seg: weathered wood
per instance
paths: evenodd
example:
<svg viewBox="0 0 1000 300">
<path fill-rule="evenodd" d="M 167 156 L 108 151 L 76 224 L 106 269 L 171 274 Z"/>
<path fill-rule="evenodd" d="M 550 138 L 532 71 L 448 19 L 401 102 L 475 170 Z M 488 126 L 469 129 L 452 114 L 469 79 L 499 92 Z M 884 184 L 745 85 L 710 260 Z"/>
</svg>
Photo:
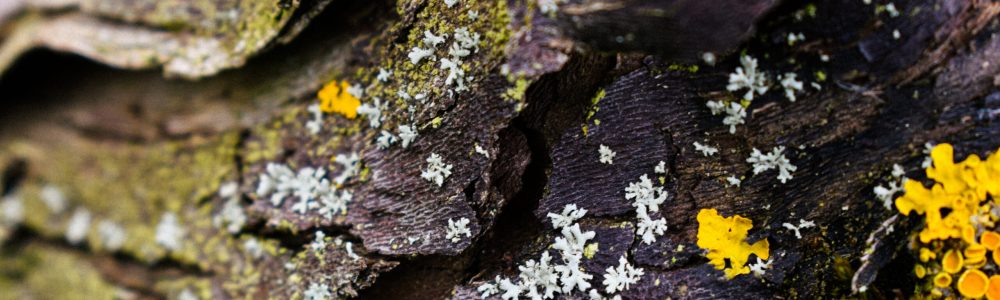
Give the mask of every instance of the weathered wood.
<svg viewBox="0 0 1000 300">
<path fill-rule="evenodd" d="M 628 299 L 701 298 L 834 298 L 854 296 L 885 298 L 910 296 L 915 285 L 907 237 L 919 222 L 882 207 L 871 189 L 888 177 L 893 163 L 903 165 L 909 178 L 922 179 L 923 143 L 954 143 L 959 155 L 986 154 L 1000 146 L 1000 26 L 996 18 L 1000 5 L 990 1 L 915 1 L 896 4 L 901 16 L 891 17 L 860 1 L 826 0 L 803 3 L 759 1 L 561 1 L 557 11 L 543 14 L 536 1 L 460 1 L 452 8 L 443 1 L 116 1 L 19 1 L 0 8 L 2 121 L 0 149 L 4 195 L 23 204 L 24 219 L 14 223 L 0 216 L 0 291 L 0 298 L 175 298 L 188 294 L 203 298 L 301 298 L 313 284 L 324 283 L 334 298 L 480 298 L 477 288 L 499 276 L 516 279 L 520 266 L 547 253 L 560 260 L 551 244 L 560 234 L 546 217 L 571 203 L 588 211 L 579 226 L 596 233 L 581 264 L 593 287 L 603 291 L 602 275 L 622 257 L 646 271 L 640 282 L 619 294 Z M 334 156 L 358 153 L 364 170 L 336 188 L 353 193 L 346 210 L 327 218 L 317 211 L 295 212 L 291 196 L 277 206 L 256 190 L 268 164 L 322 168 L 330 179 L 344 170 Z M 772 265 L 763 276 L 743 275 L 727 281 L 697 247 L 698 212 L 705 207 L 753 220 L 749 240 L 769 240 Z M 741 52 L 756 57 L 773 82 L 770 91 L 755 98 L 734 134 L 706 106 L 707 101 L 735 100 L 742 94 L 726 91 L 727 77 L 738 65 Z M 334 80 L 365 87 L 362 103 L 384 102 L 381 125 L 327 113 L 317 134 L 307 127 L 318 89 Z M 636 235 L 636 212 L 624 189 L 643 175 L 664 186 L 669 198 L 650 217 L 666 219 L 669 228 L 650 245 Z M 459 27 L 481 35 L 476 50 L 462 60 L 470 90 L 458 92 L 446 82 L 450 72 L 440 65 Z M 753 149 L 767 150 L 780 145 L 797 169 L 788 183 L 778 182 L 776 170 L 755 174 L 746 161 Z M 400 125 L 413 125 L 420 133 L 412 146 L 381 149 L 374 143 L 383 130 L 396 134 Z M 222 220 L 229 199 L 218 191 L 231 182 L 237 187 L 237 210 L 245 213 L 247 223 L 230 233 Z M 185 229 L 180 247 L 170 250 L 157 239 L 157 228 L 171 213 Z M 440 187 L 420 177 L 432 152 L 451 165 L 451 174 Z M 425 31 L 449 35 L 433 57 L 414 65 L 409 55 L 414 47 L 425 47 Z M 787 100 L 775 77 L 794 71 L 807 86 L 794 102 Z M 128 234 L 120 249 L 111 249 L 97 226 L 101 220 L 121 225 Z M 91 215 L 82 241 L 69 239 L 73 216 L 83 208 Z M 470 237 L 447 238 L 449 220 L 469 219 Z M 48 206 L 42 191 L 55 186 L 68 199 L 63 210 Z M 799 239 L 781 224 L 814 221 Z M 617 152 L 611 165 L 598 162 L 600 144 Z M 709 158 L 694 150 L 694 141 L 720 148 Z M 220 43 L 223 47 L 192 56 L 205 43 Z M 425 101 L 403 99 L 399 92 L 428 95 Z M 787 36 L 799 32 L 807 39 L 790 45 Z M 698 61 L 709 51 L 719 58 L 712 64 Z M 739 187 L 726 184 L 729 175 L 743 179 Z M 558 298 L 585 298 L 587 293 L 572 292 Z M 381 70 L 393 71 L 386 81 L 377 80 Z M 662 161 L 666 174 L 653 172 Z"/>
</svg>

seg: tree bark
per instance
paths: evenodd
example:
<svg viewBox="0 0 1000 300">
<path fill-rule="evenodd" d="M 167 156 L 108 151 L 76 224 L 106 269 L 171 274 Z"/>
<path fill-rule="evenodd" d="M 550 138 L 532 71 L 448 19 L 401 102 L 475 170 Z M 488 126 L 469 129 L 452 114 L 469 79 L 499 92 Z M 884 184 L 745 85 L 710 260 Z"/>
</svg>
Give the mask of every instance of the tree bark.
<svg viewBox="0 0 1000 300">
<path fill-rule="evenodd" d="M 889 15 L 884 4 L 850 0 L 789 1 L 599 0 L 535 1 L 411 1 L 288 0 L 260 1 L 22 0 L 0 4 L 0 94 L 3 100 L 0 154 L 4 199 L 0 227 L 0 299 L 302 298 L 320 283 L 332 298 L 397 299 L 480 298 L 479 287 L 499 277 L 516 279 L 525 263 L 547 253 L 561 261 L 551 246 L 562 235 L 547 217 L 571 204 L 588 211 L 576 224 L 595 235 L 580 266 L 603 295 L 635 299 L 909 297 L 916 285 L 909 239 L 921 220 L 884 208 L 871 189 L 889 180 L 893 164 L 903 165 L 908 178 L 923 179 L 924 143 L 951 143 L 960 157 L 989 154 L 1000 146 L 1000 3 L 980 0 L 895 2 L 899 16 Z M 750 274 L 725 279 L 697 244 L 698 212 L 711 209 L 752 219 L 749 241 L 768 240 L 771 266 L 761 277 Z M 270 164 L 323 170 L 330 181 L 348 170 L 336 156 L 359 154 L 361 171 L 334 188 L 353 194 L 345 210 L 327 216 L 314 209 L 298 210 L 293 195 L 278 204 L 258 190 Z M 705 105 L 711 100 L 738 103 L 744 92 L 725 88 L 744 55 L 757 58 L 771 88 L 747 103 L 745 123 L 731 129 Z M 363 87 L 362 103 L 373 105 L 379 99 L 382 121 L 325 112 L 318 133 L 309 129 L 318 90 L 330 82 Z M 646 175 L 669 196 L 649 217 L 666 219 L 668 229 L 649 244 L 636 234 L 637 212 L 625 189 Z M 779 146 L 796 169 L 787 183 L 776 180 L 777 170 L 756 173 L 746 160 L 756 148 L 765 152 Z M 618 293 L 604 293 L 603 275 L 622 258 L 645 271 L 638 283 Z M 421 178 L 431 155 L 440 155 L 451 171 L 440 186 Z M 376 146 L 382 131 L 396 134 L 407 124 L 419 132 L 412 145 Z M 463 29 L 478 37 L 467 57 L 448 53 Z M 794 72 L 806 87 L 790 101 L 777 77 Z M 167 215 L 175 216 L 181 233 L 177 248 L 161 240 Z M 468 90 L 456 89 L 444 60 L 459 62 Z M 469 235 L 451 239 L 448 223 L 468 218 Z M 125 234 L 120 248 L 109 242 L 108 223 L 120 226 Z M 799 237 L 782 224 L 814 221 Z M 413 63 L 413 48 L 433 48 L 434 54 Z M 602 145 L 616 152 L 611 164 L 598 162 Z M 709 157 L 694 149 L 694 142 L 719 148 Z M 425 42 L 425 32 L 445 37 L 441 46 Z M 587 292 L 558 293 L 556 298 L 583 299 Z M 235 208 L 222 188 L 236 184 Z M 63 205 L 54 202 L 52 190 L 63 196 Z M 16 201 L 22 214 L 7 213 Z M 803 41 L 788 41 L 801 32 Z"/>
</svg>

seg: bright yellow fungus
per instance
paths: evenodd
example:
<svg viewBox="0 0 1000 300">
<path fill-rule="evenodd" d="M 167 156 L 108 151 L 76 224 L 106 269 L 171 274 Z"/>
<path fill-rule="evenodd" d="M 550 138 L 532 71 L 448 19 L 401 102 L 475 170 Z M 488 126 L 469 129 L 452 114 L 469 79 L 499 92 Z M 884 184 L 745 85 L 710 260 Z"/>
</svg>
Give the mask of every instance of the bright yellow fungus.
<svg viewBox="0 0 1000 300">
<path fill-rule="evenodd" d="M 958 289 L 961 294 L 967 298 L 978 298 L 982 297 L 986 294 L 989 282 L 988 277 L 981 271 L 977 269 L 971 269 L 963 273 L 958 280 Z"/>
<path fill-rule="evenodd" d="M 944 288 L 950 286 L 952 279 L 949 273 L 938 273 L 934 278 L 933 282 L 936 287 Z"/>
<path fill-rule="evenodd" d="M 963 258 L 961 253 L 957 251 L 953 250 L 948 250 L 945 254 L 942 259 L 942 268 L 945 272 L 950 273 L 956 273 L 962 269 L 963 263 Z"/>
<path fill-rule="evenodd" d="M 989 279 L 989 285 L 986 292 L 986 298 L 990 300 L 1000 300 L 1000 276 L 996 275 L 992 275 Z"/>
<path fill-rule="evenodd" d="M 980 238 L 980 244 L 984 246 L 988 250 L 993 251 L 1000 247 L 1000 234 L 992 231 L 984 232 Z"/>
<path fill-rule="evenodd" d="M 976 215 L 981 202 L 987 200 L 987 193 L 995 198 L 1000 196 L 1000 155 L 993 154 L 984 161 L 974 154 L 963 161 L 956 164 L 953 160 L 954 149 L 948 144 L 938 144 L 931 152 L 933 166 L 926 169 L 927 177 L 936 181 L 929 190 L 916 180 L 909 180 L 904 184 L 905 194 L 895 200 L 896 207 L 902 214 L 907 215 L 912 211 L 925 215 L 925 225 L 919 236 L 920 242 L 929 243 L 934 240 L 944 240 L 952 238 L 961 238 L 970 243 L 975 242 L 975 231 L 971 219 Z M 951 210 L 946 216 L 942 216 L 942 209 Z"/>
<path fill-rule="evenodd" d="M 994 264 L 1000 265 L 1000 251 L 993 251 L 992 256 Z"/>
<path fill-rule="evenodd" d="M 936 259 L 937 257 L 937 253 L 927 248 L 920 248 L 919 257 L 920 261 L 923 262 L 928 262 L 929 260 Z"/>
<path fill-rule="evenodd" d="M 977 244 L 970 244 L 964 251 L 965 263 L 969 265 L 977 264 L 985 261 L 987 251 L 985 247 L 981 245 Z"/>
<path fill-rule="evenodd" d="M 914 272 L 917 278 L 921 279 L 925 277 L 926 275 L 926 269 L 923 265 L 917 264 L 914 269 Z"/>
<path fill-rule="evenodd" d="M 697 245 L 702 248 L 708 250 L 707 258 L 716 269 L 723 270 L 727 280 L 741 274 L 748 274 L 750 271 L 746 264 L 750 254 L 754 254 L 761 259 L 765 260 L 769 258 L 769 242 L 765 239 L 751 245 L 745 241 L 748 232 L 753 226 L 751 220 L 738 215 L 726 218 L 719 215 L 716 209 L 702 209 L 696 218 L 699 223 L 697 238 Z"/>
<path fill-rule="evenodd" d="M 320 110 L 327 113 L 337 113 L 342 115 L 349 119 L 354 119 L 357 115 L 357 109 L 361 104 L 359 99 L 358 99 L 346 91 L 350 87 L 346 81 L 330 81 L 318 92 L 317 96 L 320 100 Z"/>
</svg>

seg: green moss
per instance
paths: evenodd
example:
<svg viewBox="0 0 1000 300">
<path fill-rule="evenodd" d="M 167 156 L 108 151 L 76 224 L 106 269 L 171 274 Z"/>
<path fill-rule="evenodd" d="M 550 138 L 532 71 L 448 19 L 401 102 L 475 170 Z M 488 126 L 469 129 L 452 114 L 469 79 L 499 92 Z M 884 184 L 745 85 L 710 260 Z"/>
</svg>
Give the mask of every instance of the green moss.
<svg viewBox="0 0 1000 300">
<path fill-rule="evenodd" d="M 672 64 L 668 66 L 668 70 L 675 71 L 681 71 L 691 73 L 697 73 L 700 67 L 696 64 L 689 65 L 681 64 Z"/>
<path fill-rule="evenodd" d="M 96 270 L 92 264 L 79 256 L 68 251 L 34 244 L 30 244 L 13 255 L 0 256 L 0 299 L 115 299 L 117 288 L 111 284 L 104 281 L 102 275 Z"/>
</svg>

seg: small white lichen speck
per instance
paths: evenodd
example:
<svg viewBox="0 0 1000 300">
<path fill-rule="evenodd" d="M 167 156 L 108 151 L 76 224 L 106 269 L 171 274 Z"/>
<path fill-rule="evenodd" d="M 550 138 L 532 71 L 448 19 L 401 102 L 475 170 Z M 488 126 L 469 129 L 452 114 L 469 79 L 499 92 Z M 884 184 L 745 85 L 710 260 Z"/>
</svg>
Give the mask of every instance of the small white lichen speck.
<svg viewBox="0 0 1000 300">
<path fill-rule="evenodd" d="M 421 173 L 421 178 L 433 183 L 440 187 L 442 186 L 445 179 L 451 175 L 452 164 L 444 164 L 441 156 L 435 153 L 433 153 L 425 160 L 428 164 L 426 168 Z"/>
<path fill-rule="evenodd" d="M 718 151 L 718 149 L 714 147 L 706 145 L 700 144 L 700 143 L 696 141 L 697 142 L 693 142 L 694 148 L 695 146 L 695 151 L 699 151 L 703 154 L 702 155 L 707 157 L 716 154 Z"/>
<path fill-rule="evenodd" d="M 78 244 L 84 240 L 90 227 L 91 219 L 91 213 L 85 208 L 81 207 L 76 209 L 74 213 L 68 222 L 67 228 L 65 234 L 66 240 L 72 244 Z"/>
<path fill-rule="evenodd" d="M 815 223 L 812 221 L 807 221 L 801 218 L 798 225 L 794 225 L 790 223 L 783 223 L 782 226 L 787 229 L 794 232 L 797 239 L 801 239 L 801 230 L 806 228 L 815 227 Z"/>
<path fill-rule="evenodd" d="M 457 243 L 462 240 L 461 236 L 464 235 L 467 237 L 471 237 L 471 232 L 467 225 L 471 222 L 468 218 L 463 217 L 457 221 L 457 222 L 450 218 L 448 220 L 448 226 L 446 230 L 446 238 L 450 240 L 453 243 Z"/>
<path fill-rule="evenodd" d="M 601 144 L 599 147 L 599 162 L 601 163 L 610 164 L 608 165 L 613 164 L 613 159 L 616 155 L 616 153 L 610 149 L 610 148 L 605 145 Z"/>
<path fill-rule="evenodd" d="M 42 189 L 40 193 L 40 197 L 43 202 L 50 210 L 53 214 L 57 214 L 62 213 L 65 209 L 67 205 L 67 200 L 65 196 L 61 190 L 58 187 L 51 185 L 46 184 Z"/>
<path fill-rule="evenodd" d="M 178 223 L 177 216 L 172 212 L 165 212 L 161 217 L 160 221 L 156 227 L 155 241 L 168 250 L 176 250 L 180 249 L 185 232 L 184 228 Z"/>
<path fill-rule="evenodd" d="M 734 176 L 730 176 L 726 178 L 727 183 L 731 186 L 741 187 L 740 186 L 741 184 L 741 180 L 738 178 Z"/>
<path fill-rule="evenodd" d="M 804 87 L 803 82 L 796 80 L 797 74 L 789 72 L 779 77 L 780 83 L 784 90 L 786 98 L 793 103 L 797 100 L 795 93 L 803 91 Z"/>
<path fill-rule="evenodd" d="M 14 195 L 6 195 L 0 201 L 0 225 L 12 226 L 21 223 L 24 217 L 24 207 L 21 198 Z"/>
<path fill-rule="evenodd" d="M 784 156 L 783 152 L 785 148 L 784 146 L 773 147 L 771 152 L 765 155 L 759 150 L 753 147 L 753 151 L 747 161 L 753 165 L 753 171 L 755 175 L 768 170 L 777 168 L 779 172 L 777 179 L 783 183 L 792 178 L 791 172 L 797 171 L 797 167 L 791 164 L 789 160 Z"/>
<path fill-rule="evenodd" d="M 97 231 L 103 248 L 112 251 L 117 251 L 123 246 L 127 236 L 127 234 L 124 228 L 116 223 L 108 220 L 101 220 L 97 226 Z"/>
<path fill-rule="evenodd" d="M 319 284 L 314 282 L 310 284 L 306 291 L 304 291 L 303 296 L 303 300 L 326 300 L 332 297 L 329 286 L 326 284 Z"/>
<path fill-rule="evenodd" d="M 756 263 L 749 264 L 748 266 L 751 271 L 754 275 L 759 277 L 764 275 L 765 273 L 765 269 L 769 269 L 772 262 L 772 260 L 768 260 L 766 263 L 763 261 L 758 257 Z"/>
<path fill-rule="evenodd" d="M 659 174 L 666 174 L 666 164 L 664 161 L 660 161 L 654 168 L 654 173 Z"/>
</svg>

